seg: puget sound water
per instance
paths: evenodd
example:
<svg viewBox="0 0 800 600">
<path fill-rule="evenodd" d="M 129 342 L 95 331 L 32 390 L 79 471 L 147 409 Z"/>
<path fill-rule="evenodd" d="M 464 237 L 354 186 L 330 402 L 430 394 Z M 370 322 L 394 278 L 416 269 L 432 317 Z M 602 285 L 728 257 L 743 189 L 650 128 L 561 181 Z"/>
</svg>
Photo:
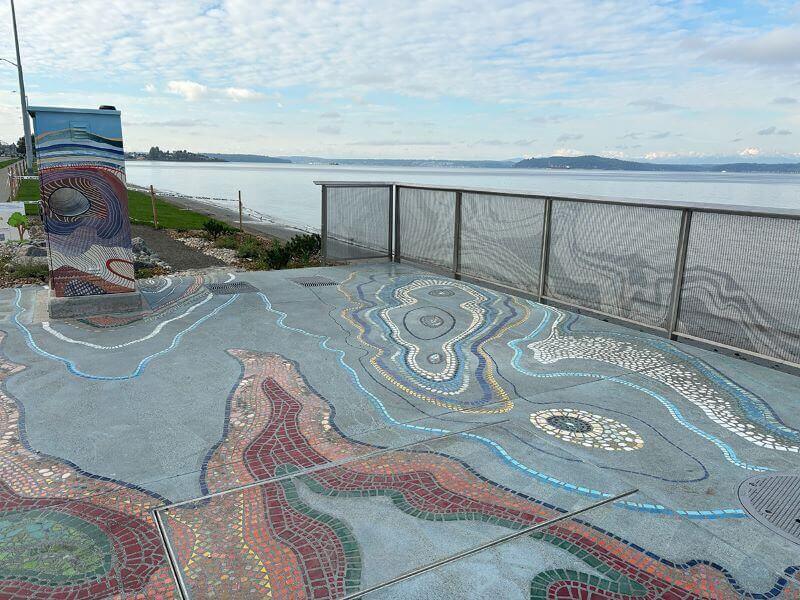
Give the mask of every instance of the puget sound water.
<svg viewBox="0 0 800 600">
<path fill-rule="evenodd" d="M 245 208 L 283 223 L 304 228 L 319 229 L 321 193 L 313 180 L 358 181 L 390 181 L 511 190 L 565 196 L 605 196 L 619 198 L 684 201 L 800 209 L 800 175 L 774 174 L 619 172 L 606 171 L 389 167 L 239 163 L 191 163 L 128 161 L 126 167 L 128 182 L 142 186 L 153 185 L 156 189 L 204 199 L 214 198 L 222 204 L 235 200 L 240 189 Z"/>
</svg>

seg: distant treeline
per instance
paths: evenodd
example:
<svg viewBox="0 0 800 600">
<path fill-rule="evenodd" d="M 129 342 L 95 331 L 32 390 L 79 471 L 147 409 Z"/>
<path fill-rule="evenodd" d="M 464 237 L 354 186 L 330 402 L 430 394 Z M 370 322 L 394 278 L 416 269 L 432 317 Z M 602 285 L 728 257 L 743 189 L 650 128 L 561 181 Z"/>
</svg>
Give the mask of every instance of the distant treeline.
<svg viewBox="0 0 800 600">
<path fill-rule="evenodd" d="M 515 164 L 514 168 L 543 169 L 588 169 L 626 171 L 688 172 L 731 172 L 744 173 L 748 172 L 779 173 L 800 173 L 800 163 L 767 164 L 757 163 L 701 164 L 694 165 L 678 164 L 663 164 L 629 161 L 592 155 L 569 157 L 552 156 L 545 158 L 533 158 L 520 161 Z"/>
<path fill-rule="evenodd" d="M 779 173 L 800 174 L 800 163 L 779 163 L 773 164 L 745 162 L 721 164 L 669 164 L 631 161 L 592 155 L 586 155 L 573 157 L 555 156 L 539 158 L 503 160 L 388 159 L 327 158 L 308 156 L 296 156 L 274 157 L 265 155 L 213 153 L 195 153 L 184 150 L 163 151 L 158 147 L 152 147 L 148 153 L 127 153 L 125 158 L 132 159 L 162 161 L 211 162 L 289 163 L 313 165 L 327 165 L 459 168 L 516 168 L 539 169 L 568 169 L 626 171 L 677 172 Z"/>
</svg>

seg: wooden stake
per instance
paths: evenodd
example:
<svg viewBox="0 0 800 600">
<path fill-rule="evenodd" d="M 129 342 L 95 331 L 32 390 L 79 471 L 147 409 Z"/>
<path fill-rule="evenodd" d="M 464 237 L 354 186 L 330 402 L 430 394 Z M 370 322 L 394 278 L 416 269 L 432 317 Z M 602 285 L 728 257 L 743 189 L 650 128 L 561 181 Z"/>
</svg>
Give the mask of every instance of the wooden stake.
<svg viewBox="0 0 800 600">
<path fill-rule="evenodd" d="M 152 207 L 153 216 L 154 228 L 158 229 L 158 224 L 156 204 L 156 199 L 153 186 L 150 184 L 150 191 Z"/>
<path fill-rule="evenodd" d="M 240 230 L 243 231 L 242 215 L 243 209 L 242 201 L 241 196 L 241 190 L 239 190 L 238 194 L 239 216 L 239 220 Z"/>
</svg>

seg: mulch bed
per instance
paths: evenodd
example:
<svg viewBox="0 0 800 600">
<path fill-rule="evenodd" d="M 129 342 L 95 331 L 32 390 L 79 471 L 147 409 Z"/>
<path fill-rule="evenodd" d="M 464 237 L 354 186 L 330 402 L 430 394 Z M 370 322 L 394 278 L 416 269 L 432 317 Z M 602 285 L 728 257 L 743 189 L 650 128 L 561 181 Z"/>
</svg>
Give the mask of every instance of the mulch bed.
<svg viewBox="0 0 800 600">
<path fill-rule="evenodd" d="M 190 247 L 172 238 L 167 231 L 154 229 L 148 226 L 131 224 L 132 236 L 142 238 L 146 246 L 155 253 L 175 271 L 221 266 L 227 266 L 224 262 Z"/>
</svg>

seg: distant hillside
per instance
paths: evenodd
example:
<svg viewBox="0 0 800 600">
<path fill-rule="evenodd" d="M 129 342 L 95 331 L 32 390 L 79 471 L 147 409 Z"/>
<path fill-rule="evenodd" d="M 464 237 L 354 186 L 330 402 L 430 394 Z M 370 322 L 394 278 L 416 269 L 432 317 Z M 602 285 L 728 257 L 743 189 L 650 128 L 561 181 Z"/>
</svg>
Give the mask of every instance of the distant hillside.
<svg viewBox="0 0 800 600">
<path fill-rule="evenodd" d="M 767 164 L 757 163 L 701 164 L 665 164 L 629 161 L 592 155 L 573 157 L 553 156 L 545 158 L 534 158 L 522 160 L 513 165 L 516 168 L 543 169 L 574 169 L 628 171 L 687 172 L 732 172 L 743 173 L 752 172 L 775 173 L 800 173 L 800 163 Z"/>
<path fill-rule="evenodd" d="M 272 156 L 249 154 L 237 154 L 215 153 L 206 153 L 207 156 L 218 159 L 230 162 L 272 163 L 291 163 L 292 161 L 286 158 L 270 157 Z"/>
</svg>

